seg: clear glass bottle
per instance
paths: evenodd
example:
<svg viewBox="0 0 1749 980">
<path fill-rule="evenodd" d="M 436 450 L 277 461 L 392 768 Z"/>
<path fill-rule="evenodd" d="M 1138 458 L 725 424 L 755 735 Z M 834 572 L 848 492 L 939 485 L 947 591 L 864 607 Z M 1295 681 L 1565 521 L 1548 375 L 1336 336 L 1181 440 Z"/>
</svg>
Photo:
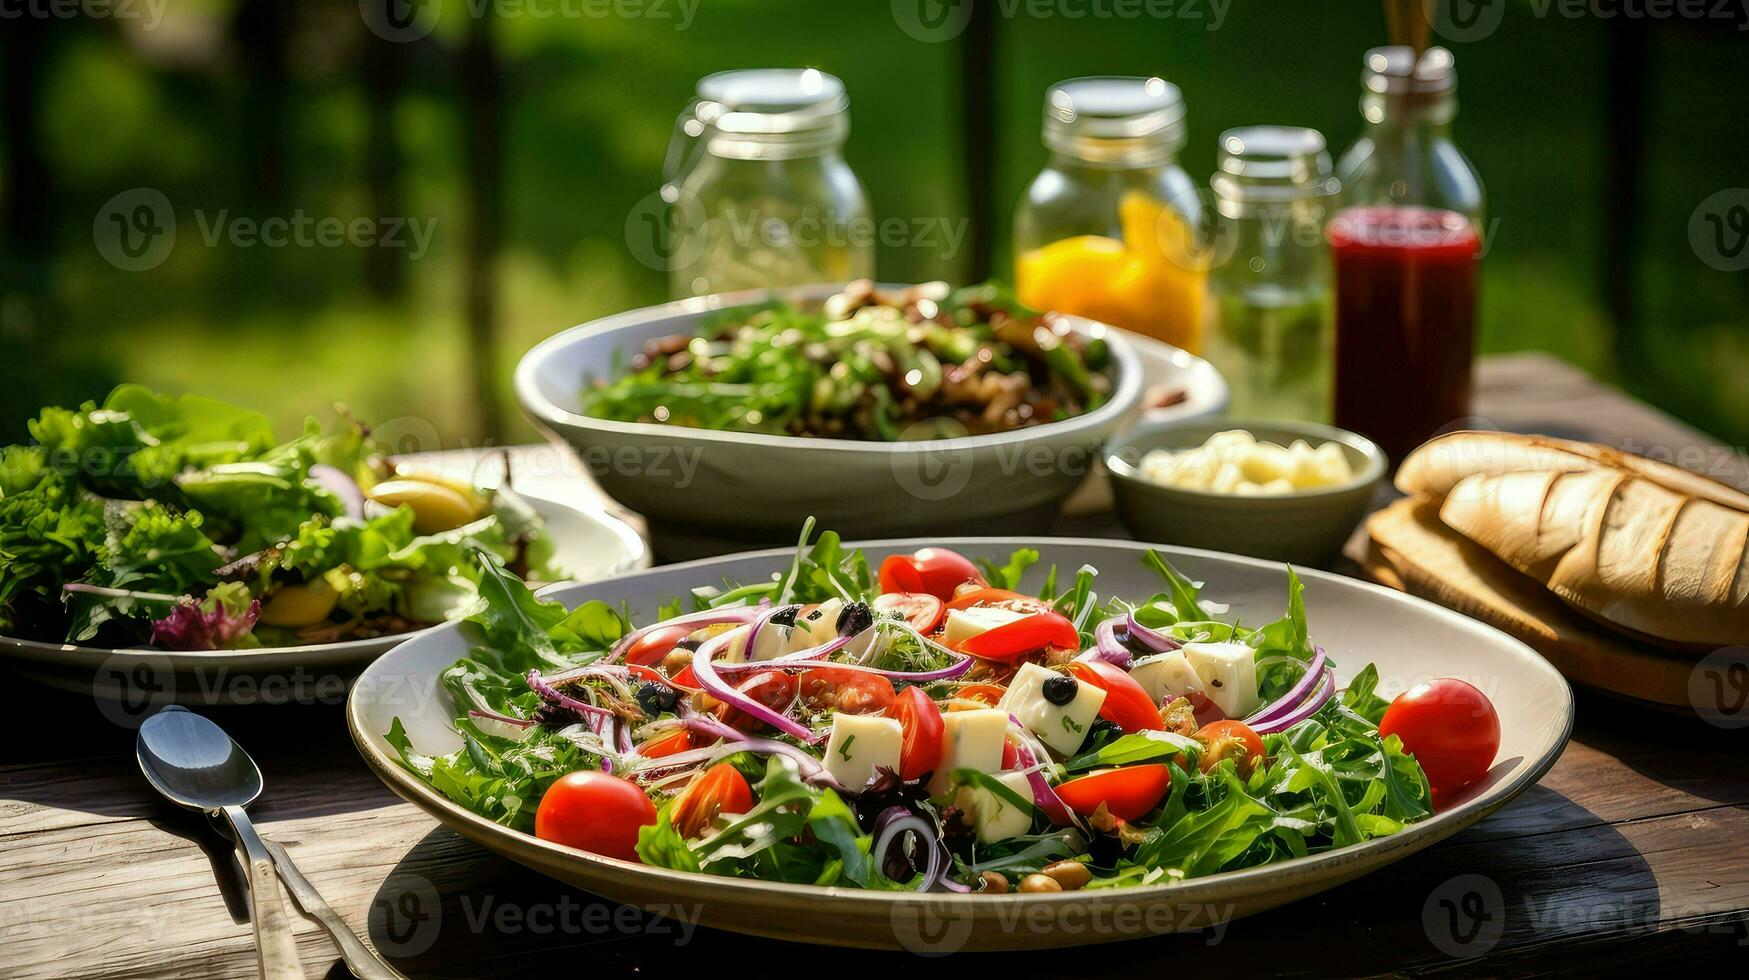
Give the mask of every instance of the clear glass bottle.
<svg viewBox="0 0 1749 980">
<path fill-rule="evenodd" d="M 1335 423 L 1373 437 L 1396 461 L 1447 425 L 1469 415 L 1484 197 L 1480 176 L 1452 139 L 1451 125 L 1457 111 L 1455 66 L 1451 52 L 1434 46 L 1420 54 L 1402 46 L 1375 48 L 1366 53 L 1361 110 L 1366 126 L 1338 165 L 1343 207 L 1325 228 L 1333 256 L 1336 320 Z"/>
<path fill-rule="evenodd" d="M 1050 87 L 1044 108 L 1043 141 L 1050 153 L 1044 168 L 1032 182 L 1017 209 L 1014 228 L 1017 290 L 1022 301 L 1033 308 L 1079 314 L 1193 350 L 1200 348 L 1208 265 L 1202 236 L 1203 222 L 1197 188 L 1176 158 L 1186 139 L 1184 102 L 1178 88 L 1157 77 L 1090 77 L 1069 80 Z"/>
<path fill-rule="evenodd" d="M 848 100 L 842 80 L 814 69 L 755 69 L 716 73 L 699 81 L 696 98 L 680 116 L 670 149 L 662 195 L 669 208 L 670 247 L 658 251 L 676 298 L 742 289 L 845 281 L 873 276 L 876 240 L 863 187 L 842 156 L 849 129 Z"/>
<path fill-rule="evenodd" d="M 1323 230 L 1339 190 L 1324 137 L 1315 130 L 1297 127 L 1259 126 L 1229 130 L 1220 136 L 1217 170 L 1211 182 L 1215 202 L 1214 265 L 1210 273 L 1211 319 L 1204 355 L 1220 370 L 1231 388 L 1231 412 L 1238 417 L 1327 421 L 1331 413 L 1331 314 L 1329 302 L 1329 260 Z"/>
</svg>

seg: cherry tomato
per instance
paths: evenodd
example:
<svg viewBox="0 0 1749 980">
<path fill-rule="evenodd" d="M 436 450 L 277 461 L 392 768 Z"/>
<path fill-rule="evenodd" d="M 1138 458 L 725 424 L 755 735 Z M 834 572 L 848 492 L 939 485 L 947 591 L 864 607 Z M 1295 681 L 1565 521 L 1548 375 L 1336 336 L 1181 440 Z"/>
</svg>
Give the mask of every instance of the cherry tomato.
<svg viewBox="0 0 1749 980">
<path fill-rule="evenodd" d="M 837 667 L 823 667 L 805 671 L 801 674 L 800 689 L 802 697 L 817 710 L 832 708 L 847 714 L 864 714 L 884 711 L 894 703 L 895 691 L 891 682 L 880 674 Z"/>
<path fill-rule="evenodd" d="M 690 664 L 672 676 L 669 681 L 671 685 L 687 691 L 695 693 L 701 690 Z"/>
<path fill-rule="evenodd" d="M 1004 738 L 1000 760 L 1000 768 L 1005 771 L 1019 768 L 1019 747 L 1013 737 L 1009 736 Z"/>
<path fill-rule="evenodd" d="M 636 665 L 649 665 L 658 664 L 674 649 L 675 645 L 693 632 L 693 628 L 682 625 L 653 628 L 642 636 L 627 649 L 624 658 L 626 663 Z"/>
<path fill-rule="evenodd" d="M 1098 772 L 1067 781 L 1055 787 L 1057 794 L 1074 812 L 1091 817 L 1103 803 L 1111 815 L 1127 821 L 1138 819 L 1154 808 L 1165 796 L 1171 785 L 1170 769 L 1164 764 L 1146 764 Z"/>
<path fill-rule="evenodd" d="M 1207 772 L 1224 758 L 1235 757 L 1235 753 L 1243 752 L 1237 763 L 1239 773 L 1248 777 L 1255 766 L 1268 758 L 1261 736 L 1242 722 L 1234 720 L 1221 720 L 1205 725 L 1194 736 L 1207 747 L 1199 761 L 1200 771 Z"/>
<path fill-rule="evenodd" d="M 958 553 L 944 548 L 923 548 L 910 555 L 891 555 L 882 562 L 879 575 L 881 592 L 927 593 L 944 601 L 953 598 L 957 587 L 970 580 L 982 585 L 986 583 L 971 561 Z"/>
<path fill-rule="evenodd" d="M 1499 749 L 1500 729 L 1497 713 L 1488 698 L 1474 686 L 1454 678 L 1443 678 L 1419 684 L 1397 697 L 1386 711 L 1379 727 L 1381 738 L 1396 734 L 1425 771 L 1437 801 L 1485 775 Z"/>
<path fill-rule="evenodd" d="M 1009 590 L 987 587 L 979 587 L 963 591 L 946 604 L 948 610 L 959 610 L 977 606 L 991 606 L 1026 613 L 1049 611 L 1052 607 L 1049 603 L 1037 598 Z"/>
<path fill-rule="evenodd" d="M 940 624 L 945 614 L 945 606 L 939 597 L 925 593 L 892 592 L 882 594 L 873 601 L 872 608 L 878 613 L 899 611 L 914 629 L 925 634 L 932 633 Z"/>
<path fill-rule="evenodd" d="M 745 813 L 752 808 L 752 792 L 744 777 L 730 763 L 718 763 L 691 781 L 677 798 L 670 811 L 674 827 L 684 838 L 691 839 L 701 835 L 721 813 Z"/>
<path fill-rule="evenodd" d="M 921 688 L 912 686 L 900 694 L 890 710 L 890 715 L 900 722 L 903 734 L 900 769 L 901 778 L 908 781 L 916 780 L 936 770 L 940 763 L 943 745 L 944 723 L 938 706 Z"/>
<path fill-rule="evenodd" d="M 795 700 L 797 688 L 796 679 L 791 675 L 778 671 L 760 671 L 736 687 L 738 691 L 765 706 L 779 712 L 783 711 Z M 727 704 L 718 704 L 717 711 L 720 719 L 731 726 L 746 732 L 754 732 L 764 727 L 764 723 L 751 717 L 744 712 Z"/>
<path fill-rule="evenodd" d="M 689 750 L 694 747 L 692 733 L 685 728 L 675 732 L 649 740 L 636 748 L 637 753 L 646 758 L 659 758 Z"/>
<path fill-rule="evenodd" d="M 1048 648 L 1063 649 L 1079 649 L 1080 637 L 1071 621 L 1056 612 L 1040 612 L 970 637 L 960 644 L 959 651 L 986 659 L 1011 662 L 1026 654 Z"/>
<path fill-rule="evenodd" d="M 536 837 L 581 850 L 637 862 L 636 846 L 639 827 L 656 824 L 658 810 L 641 788 L 628 780 L 602 772 L 585 770 L 570 773 L 557 780 L 548 788 L 537 809 L 535 827 Z"/>
<path fill-rule="evenodd" d="M 1192 707 L 1195 718 L 1199 726 L 1206 726 L 1214 722 L 1226 720 L 1226 716 L 1223 710 L 1202 691 L 1195 691 L 1185 695 Z"/>
<path fill-rule="evenodd" d="M 683 683 L 679 678 L 669 678 L 653 667 L 633 664 L 627 664 L 627 670 L 631 676 L 643 681 L 648 681 L 677 689 L 687 693 L 696 693 L 699 689 L 696 685 Z M 683 676 L 690 680 L 691 674 L 683 672 Z M 689 666 L 686 671 L 691 671 Z"/>
<path fill-rule="evenodd" d="M 1105 691 L 1106 697 L 1100 708 L 1099 715 L 1117 725 L 1126 732 L 1164 729 L 1159 709 L 1145 689 L 1126 672 L 1115 666 L 1102 660 L 1076 660 L 1069 664 L 1069 672 L 1080 681 Z"/>
</svg>

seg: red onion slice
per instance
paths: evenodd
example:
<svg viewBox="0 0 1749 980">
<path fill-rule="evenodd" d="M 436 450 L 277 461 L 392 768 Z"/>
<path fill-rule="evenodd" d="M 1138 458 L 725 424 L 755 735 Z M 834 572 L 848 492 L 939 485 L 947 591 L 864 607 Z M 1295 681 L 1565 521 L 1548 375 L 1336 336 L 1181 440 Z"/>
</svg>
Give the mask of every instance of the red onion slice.
<svg viewBox="0 0 1749 980">
<path fill-rule="evenodd" d="M 753 621 L 761 612 L 760 607 L 735 607 L 728 609 L 709 609 L 671 618 L 635 630 L 620 639 L 600 663 L 605 664 L 616 662 L 641 638 L 654 630 L 675 626 L 689 626 L 696 629 L 721 623 L 731 623 L 743 624 Z"/>
<path fill-rule="evenodd" d="M 1031 747 L 1026 727 L 1013 715 L 1009 714 L 1010 722 L 1023 733 L 1016 747 L 1016 761 L 1020 768 L 1029 770 L 1026 777 L 1033 796 L 1033 802 L 1053 824 L 1061 826 L 1073 826 L 1078 825 L 1070 810 L 1056 794 L 1041 770 L 1037 768 L 1040 760 Z"/>
<path fill-rule="evenodd" d="M 353 478 L 338 468 L 327 464 L 315 464 L 310 467 L 307 474 L 307 479 L 330 492 L 342 501 L 346 516 L 356 519 L 362 520 L 364 516 L 366 499 L 361 488 Z"/>
<path fill-rule="evenodd" d="M 543 679 L 538 669 L 531 669 L 526 676 L 526 680 L 530 687 L 545 701 L 577 712 L 587 718 L 613 717 L 613 713 L 605 709 L 576 699 L 564 694 Z"/>
<path fill-rule="evenodd" d="M 823 740 L 827 733 L 817 733 L 735 689 L 720 676 L 711 661 L 718 651 L 727 645 L 727 633 L 711 637 L 695 651 L 691 664 L 694 675 L 702 689 L 717 699 L 784 733 L 811 743 Z"/>
<path fill-rule="evenodd" d="M 1270 704 L 1253 713 L 1243 722 L 1257 731 L 1257 724 L 1267 724 L 1275 718 L 1292 711 L 1299 705 L 1320 681 L 1327 663 L 1327 655 L 1321 647 L 1314 647 L 1315 657 L 1306 667 L 1304 672 L 1288 692 Z"/>
<path fill-rule="evenodd" d="M 1321 681 L 1313 695 L 1292 711 L 1275 719 L 1250 726 L 1259 734 L 1266 734 L 1284 731 L 1311 717 L 1333 698 L 1335 694 L 1334 671 L 1326 667 L 1321 674 Z"/>
<path fill-rule="evenodd" d="M 932 891 L 941 883 L 948 860 L 938 839 L 938 834 L 933 822 L 920 814 L 901 806 L 892 806 L 882 811 L 875 821 L 870 852 L 872 864 L 882 875 L 887 875 L 887 863 L 893 847 L 904 847 L 904 840 L 908 835 L 914 839 L 912 855 L 904 856 L 905 866 L 914 868 L 918 859 L 923 860 L 922 880 L 917 889 L 920 893 Z"/>
<path fill-rule="evenodd" d="M 1181 644 L 1172 638 L 1140 623 L 1136 618 L 1132 609 L 1125 618 L 1126 627 L 1129 637 L 1156 652 L 1166 652 L 1180 648 Z"/>
</svg>

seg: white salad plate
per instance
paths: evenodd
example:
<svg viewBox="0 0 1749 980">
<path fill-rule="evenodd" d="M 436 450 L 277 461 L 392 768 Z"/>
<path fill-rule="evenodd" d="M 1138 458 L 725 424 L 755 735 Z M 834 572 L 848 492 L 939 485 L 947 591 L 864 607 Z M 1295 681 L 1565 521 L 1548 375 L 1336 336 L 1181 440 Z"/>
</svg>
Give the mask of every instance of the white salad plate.
<svg viewBox="0 0 1749 980">
<path fill-rule="evenodd" d="M 1488 695 L 1498 712 L 1502 733 L 1499 753 L 1487 777 L 1458 794 L 1447 809 L 1394 835 L 1332 852 L 1172 883 L 1034 895 L 916 894 L 792 884 L 678 872 L 585 853 L 506 828 L 451 802 L 401 766 L 385 735 L 398 717 L 418 752 L 441 755 L 461 746 L 451 724 L 455 711 L 437 676 L 478 640 L 469 624 L 454 624 L 409 638 L 366 670 L 348 698 L 348 726 L 367 763 L 390 788 L 452 829 L 511 860 L 616 901 L 643 907 L 687 907 L 707 926 L 780 939 L 924 953 L 1065 946 L 1197 928 L 1266 910 L 1318 893 L 1403 858 L 1452 835 L 1500 808 L 1547 773 L 1569 739 L 1575 706 L 1566 680 L 1529 647 L 1475 620 L 1401 593 L 1324 572 L 1301 570 L 1312 639 L 1330 652 L 1342 684 L 1370 661 L 1381 673 L 1380 693 L 1389 698 L 1426 678 L 1463 677 Z M 893 540 L 861 544 L 871 562 L 933 544 L 1004 561 L 1016 546 L 1036 547 L 1043 556 L 1026 583 L 1035 589 L 1047 566 L 1070 570 L 1089 563 L 1099 570 L 1096 589 L 1104 595 L 1143 599 L 1165 588 L 1141 561 L 1146 545 L 1089 539 L 979 538 Z M 636 621 L 649 622 L 660 603 L 699 585 L 764 579 L 788 567 L 793 551 L 778 549 L 681 564 L 547 592 L 570 607 L 592 598 L 629 606 Z M 1283 615 L 1287 585 L 1282 565 L 1212 552 L 1166 547 L 1160 551 L 1189 576 L 1206 582 L 1203 599 L 1229 605 L 1224 617 L 1258 625 Z"/>
<path fill-rule="evenodd" d="M 321 701 L 338 702 L 350 681 L 367 664 L 406 639 L 443 628 L 435 627 L 420 632 L 325 644 L 202 652 L 165 651 L 142 647 L 118 649 L 36 641 L 0 636 L 0 665 L 24 677 L 66 691 L 89 694 L 138 721 L 163 704 L 228 705 Z M 600 509 L 590 510 L 546 497 L 522 493 L 542 517 L 556 548 L 555 564 L 575 583 L 607 578 L 651 565 L 650 555 L 642 537 L 626 523 Z"/>
</svg>

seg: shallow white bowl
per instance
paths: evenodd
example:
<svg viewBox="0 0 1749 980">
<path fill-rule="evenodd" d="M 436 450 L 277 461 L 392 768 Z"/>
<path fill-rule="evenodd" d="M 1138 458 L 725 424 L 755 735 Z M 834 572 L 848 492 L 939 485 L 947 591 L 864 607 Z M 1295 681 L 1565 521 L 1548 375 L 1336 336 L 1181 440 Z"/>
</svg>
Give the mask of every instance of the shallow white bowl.
<svg viewBox="0 0 1749 980">
<path fill-rule="evenodd" d="M 1062 502 L 1097 464 L 1098 447 L 1136 408 L 1143 386 L 1142 366 L 1122 333 L 1081 318 L 1069 318 L 1078 332 L 1105 334 L 1112 356 L 1113 391 L 1101 408 L 1072 419 L 997 434 L 897 443 L 773 435 L 599 419 L 579 414 L 579 396 L 587 378 L 603 378 L 636 355 L 651 338 L 696 331 L 701 322 L 721 310 L 779 296 L 799 304 L 817 303 L 841 289 L 836 284 L 777 291 L 722 294 L 631 311 L 568 329 L 534 347 L 519 363 L 514 379 L 518 400 L 536 424 L 577 451 L 587 469 L 613 499 L 649 519 L 658 550 L 666 554 L 699 554 L 791 540 L 809 514 L 848 537 L 917 534 L 943 530 L 1010 533 L 1043 529 Z"/>
<path fill-rule="evenodd" d="M 1303 571 L 1312 636 L 1335 659 L 1342 684 L 1368 662 L 1377 663 L 1386 697 L 1432 676 L 1461 676 L 1489 694 L 1500 716 L 1501 749 L 1487 777 L 1458 795 L 1448 809 L 1395 835 L 1329 853 L 1167 885 L 1036 895 L 927 895 L 819 887 L 680 873 L 588 854 L 507 829 L 452 803 L 401 767 L 383 736 L 398 717 L 419 751 L 442 754 L 461 744 L 450 726 L 455 713 L 437 678 L 474 640 L 471 626 L 451 626 L 410 639 L 367 669 L 349 698 L 348 725 L 367 763 L 393 790 L 462 835 L 519 863 L 618 901 L 634 905 L 696 908 L 705 925 L 763 936 L 819 943 L 925 952 L 1076 945 L 1207 926 L 1212 921 L 1252 914 L 1316 893 L 1414 853 L 1480 820 L 1537 781 L 1557 759 L 1571 731 L 1574 707 L 1569 685 L 1550 665 L 1525 645 L 1479 622 L 1409 596 L 1328 573 Z M 1004 561 L 1016 546 L 1037 547 L 1044 559 L 1032 572 L 1033 587 L 1049 564 L 1072 570 L 1087 562 L 1098 568 L 1101 593 L 1141 598 L 1161 590 L 1161 582 L 1140 564 L 1146 545 L 1084 539 L 947 538 L 864 543 L 871 561 L 934 544 Z M 697 585 L 761 579 L 788 566 L 791 551 L 782 549 L 676 565 L 551 592 L 569 606 L 593 598 L 626 605 L 646 623 L 661 602 Z M 1190 577 L 1206 581 L 1205 598 L 1230 604 L 1229 615 L 1254 625 L 1278 618 L 1285 608 L 1285 576 L 1281 565 L 1204 551 L 1161 548 Z"/>
</svg>

